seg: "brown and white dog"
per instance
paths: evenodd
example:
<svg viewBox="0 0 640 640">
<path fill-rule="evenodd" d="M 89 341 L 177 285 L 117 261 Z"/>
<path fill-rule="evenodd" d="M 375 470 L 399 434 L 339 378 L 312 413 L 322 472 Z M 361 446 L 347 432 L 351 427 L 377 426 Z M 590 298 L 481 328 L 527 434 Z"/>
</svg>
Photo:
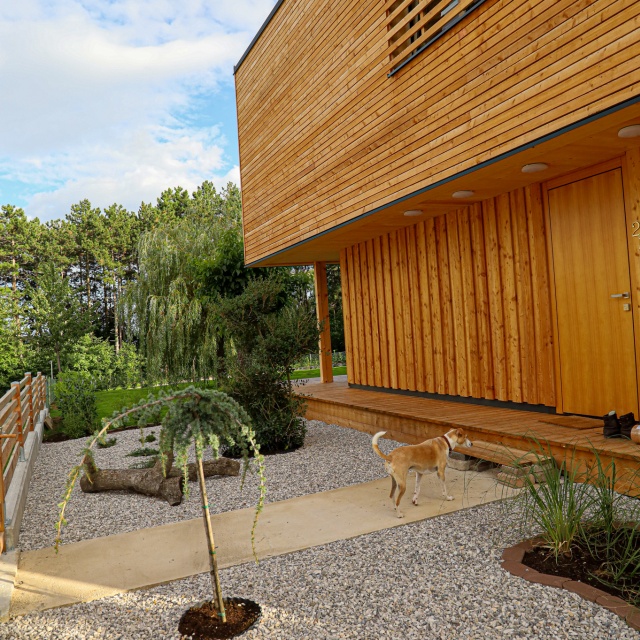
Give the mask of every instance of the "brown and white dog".
<svg viewBox="0 0 640 640">
<path fill-rule="evenodd" d="M 424 473 L 436 471 L 442 483 L 443 495 L 448 501 L 454 498 L 446 493 L 445 472 L 450 450 L 451 452 L 457 445 L 471 447 L 473 446 L 463 431 L 459 429 L 452 429 L 444 435 L 427 440 L 417 445 L 410 445 L 397 448 L 387 456 L 378 448 L 378 439 L 387 432 L 382 431 L 375 434 L 372 440 L 373 449 L 385 462 L 385 469 L 390 474 L 392 481 L 390 497 L 393 502 L 396 486 L 399 490 L 397 497 L 394 502 L 398 519 L 403 517 L 399 507 L 401 499 L 406 490 L 407 475 L 410 470 L 414 470 L 416 474 L 415 489 L 412 501 L 416 506 L 419 493 L 421 480 Z"/>
</svg>

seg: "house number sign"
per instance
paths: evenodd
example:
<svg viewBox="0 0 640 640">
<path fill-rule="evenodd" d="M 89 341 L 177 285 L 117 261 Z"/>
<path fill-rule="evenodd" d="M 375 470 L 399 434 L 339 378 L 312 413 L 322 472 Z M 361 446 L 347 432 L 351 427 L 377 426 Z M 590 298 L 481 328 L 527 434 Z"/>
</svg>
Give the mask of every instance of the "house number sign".
<svg viewBox="0 0 640 640">
<path fill-rule="evenodd" d="M 635 220 L 632 224 L 632 237 L 635 237 L 640 238 L 640 222 Z"/>
</svg>

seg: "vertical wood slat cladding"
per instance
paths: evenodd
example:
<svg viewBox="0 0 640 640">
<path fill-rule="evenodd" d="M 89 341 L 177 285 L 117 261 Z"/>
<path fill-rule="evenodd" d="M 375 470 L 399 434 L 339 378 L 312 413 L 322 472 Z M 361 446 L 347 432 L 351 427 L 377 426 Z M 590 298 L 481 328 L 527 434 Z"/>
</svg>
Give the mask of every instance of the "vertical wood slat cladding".
<svg viewBox="0 0 640 640">
<path fill-rule="evenodd" d="M 488 0 L 393 77 L 387 79 L 388 49 L 384 4 L 376 0 L 309 0 L 305 2 L 285 0 L 236 72 L 236 84 L 247 261 L 254 261 L 469 168 L 637 95 L 640 4 L 635 0 Z"/>
<path fill-rule="evenodd" d="M 426 220 L 342 251 L 343 285 L 350 383 L 555 406 L 554 357 L 546 235 L 540 184 L 536 184 L 451 213 Z M 368 264 L 369 278 L 351 277 Z"/>
</svg>

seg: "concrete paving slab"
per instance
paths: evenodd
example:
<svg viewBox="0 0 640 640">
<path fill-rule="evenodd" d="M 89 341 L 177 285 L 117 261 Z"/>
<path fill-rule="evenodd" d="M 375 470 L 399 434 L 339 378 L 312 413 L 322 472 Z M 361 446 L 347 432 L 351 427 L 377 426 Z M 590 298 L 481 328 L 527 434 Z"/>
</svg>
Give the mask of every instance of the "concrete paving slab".
<svg viewBox="0 0 640 640">
<path fill-rule="evenodd" d="M 6 621 L 9 615 L 11 600 L 17 571 L 19 554 L 15 549 L 6 553 L 0 554 L 0 622 Z"/>
<path fill-rule="evenodd" d="M 33 612 L 102 598 L 126 591 L 149 587 L 208 571 L 208 556 L 203 520 L 197 519 L 183 522 L 61 546 L 58 554 L 51 548 L 21 553 L 10 610 L 11 617 Z M 268 504 L 261 515 L 256 534 L 258 555 L 262 559 L 394 527 L 504 498 L 507 494 L 490 472 L 466 474 L 453 470 L 447 470 L 447 485 L 453 501 L 442 500 L 440 483 L 434 475 L 423 480 L 419 506 L 410 504 L 411 493 L 408 489 L 403 500 L 404 519 L 396 517 L 389 498 L 390 482 L 388 478 L 353 486 Z M 222 568 L 253 561 L 250 534 L 253 517 L 252 508 L 211 516 L 218 551 L 218 564 Z"/>
</svg>

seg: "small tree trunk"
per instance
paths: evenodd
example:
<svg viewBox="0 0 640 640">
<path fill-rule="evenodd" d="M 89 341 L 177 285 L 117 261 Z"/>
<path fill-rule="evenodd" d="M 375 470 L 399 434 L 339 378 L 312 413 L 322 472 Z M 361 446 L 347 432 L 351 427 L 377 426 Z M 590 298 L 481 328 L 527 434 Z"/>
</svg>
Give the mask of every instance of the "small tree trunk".
<svg viewBox="0 0 640 640">
<path fill-rule="evenodd" d="M 86 472 L 80 480 L 80 487 L 84 493 L 95 493 L 109 491 L 127 490 L 164 499 L 172 506 L 180 504 L 182 500 L 182 490 L 183 474 L 181 469 L 172 468 L 173 454 L 169 453 L 167 457 L 166 474 L 163 474 L 161 460 L 157 461 L 154 467 L 146 469 L 98 469 L 92 461 L 85 459 Z M 241 464 L 236 460 L 222 457 L 215 460 L 205 462 L 201 467 L 205 476 L 221 475 L 238 476 Z M 198 464 L 190 463 L 187 468 L 189 480 L 195 480 L 198 473 Z"/>
<path fill-rule="evenodd" d="M 217 563 L 214 539 L 211 522 L 203 468 L 201 458 L 197 462 L 198 477 L 200 486 L 204 521 L 208 545 L 210 564 L 210 572 L 213 588 L 217 601 L 218 615 L 224 624 L 226 621 L 226 617 Z"/>
</svg>

